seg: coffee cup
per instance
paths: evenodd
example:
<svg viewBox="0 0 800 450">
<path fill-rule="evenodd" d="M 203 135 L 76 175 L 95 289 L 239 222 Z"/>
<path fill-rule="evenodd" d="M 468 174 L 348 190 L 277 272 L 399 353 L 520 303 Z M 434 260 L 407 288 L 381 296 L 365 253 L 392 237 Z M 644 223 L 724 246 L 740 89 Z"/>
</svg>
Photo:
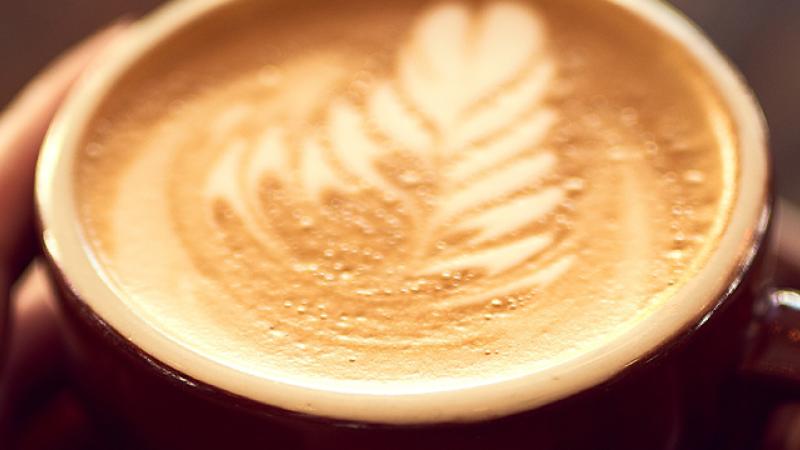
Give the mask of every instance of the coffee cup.
<svg viewBox="0 0 800 450">
<path fill-rule="evenodd" d="M 379 5 L 355 0 L 340 4 L 212 0 L 173 3 L 139 22 L 77 86 L 48 133 L 37 172 L 37 202 L 44 247 L 61 294 L 65 333 L 77 381 L 107 429 L 142 447 L 414 448 L 693 448 L 717 444 L 723 411 L 745 360 L 752 373 L 762 369 L 759 350 L 747 353 L 748 329 L 786 315 L 792 293 L 771 294 L 768 244 L 771 207 L 766 128 L 756 101 L 734 69 L 690 23 L 658 2 L 391 2 Z"/>
</svg>

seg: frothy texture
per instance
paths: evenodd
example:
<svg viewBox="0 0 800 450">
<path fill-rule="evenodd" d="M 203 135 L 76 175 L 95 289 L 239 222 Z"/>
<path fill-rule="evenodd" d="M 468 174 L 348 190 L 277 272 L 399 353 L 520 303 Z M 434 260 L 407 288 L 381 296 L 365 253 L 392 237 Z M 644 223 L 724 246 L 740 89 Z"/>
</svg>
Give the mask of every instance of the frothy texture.
<svg viewBox="0 0 800 450">
<path fill-rule="evenodd" d="M 737 150 L 730 118 L 712 85 L 679 47 L 635 17 L 605 2 L 401 2 L 377 5 L 353 0 L 333 6 L 308 2 L 266 4 L 259 2 L 198 24 L 140 63 L 98 113 L 75 168 L 82 224 L 93 251 L 129 307 L 166 334 L 201 353 L 256 374 L 299 382 L 334 380 L 346 383 L 436 384 L 516 376 L 549 366 L 606 343 L 644 318 L 699 271 L 728 221 Z"/>
</svg>

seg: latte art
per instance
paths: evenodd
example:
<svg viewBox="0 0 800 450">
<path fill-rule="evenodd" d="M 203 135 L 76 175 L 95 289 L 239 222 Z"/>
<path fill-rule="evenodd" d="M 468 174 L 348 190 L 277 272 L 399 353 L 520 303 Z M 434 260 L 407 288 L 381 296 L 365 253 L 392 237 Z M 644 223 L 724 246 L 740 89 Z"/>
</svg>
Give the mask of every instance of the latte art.
<svg viewBox="0 0 800 450">
<path fill-rule="evenodd" d="M 195 185 L 180 178 L 173 183 L 174 219 L 185 248 L 197 267 L 214 267 L 204 273 L 233 302 L 253 309 L 265 332 L 278 337 L 296 337 L 333 347 L 346 344 L 356 359 L 375 348 L 434 346 L 446 348 L 485 339 L 476 328 L 458 323 L 490 307 L 501 313 L 514 305 L 517 297 L 562 275 L 572 264 L 563 224 L 545 226 L 568 198 L 556 155 L 541 144 L 557 118 L 544 101 L 555 75 L 555 65 L 546 50 L 543 26 L 529 7 L 498 2 L 478 11 L 453 3 L 428 10 L 416 23 L 391 72 L 370 81 L 348 79 L 346 73 L 312 79 L 305 88 L 317 93 L 298 117 L 276 117 L 261 132 L 262 123 L 247 124 L 263 107 L 251 101 L 229 104 L 192 143 L 178 144 L 192 151 L 178 157 L 172 171 L 191 166 L 199 147 L 209 146 L 208 153 L 224 151 L 196 174 L 204 187 L 204 198 L 194 199 Z M 219 237 L 199 245 L 196 231 L 205 222 L 207 235 Z M 214 264 L 238 259 L 244 263 Z"/>
<path fill-rule="evenodd" d="M 349 87 L 346 97 L 334 94 L 320 103 L 309 104 L 307 117 L 278 119 L 261 133 L 250 135 L 235 127 L 258 115 L 260 104 L 232 104 L 198 141 L 227 149 L 205 170 L 205 208 L 217 236 L 226 236 L 209 255 L 196 248 L 189 250 L 206 264 L 243 247 L 264 264 L 256 278 L 235 273 L 223 274 L 238 280 L 259 280 L 285 272 L 279 278 L 315 288 L 304 297 L 341 297 L 341 301 L 388 301 L 438 303 L 435 309 L 472 305 L 550 281 L 568 268 L 571 258 L 562 254 L 563 226 L 544 230 L 534 222 L 548 219 L 568 197 L 555 153 L 541 145 L 557 116 L 544 102 L 556 69 L 543 44 L 543 27 L 529 9 L 513 4 L 495 4 L 474 15 L 463 4 L 435 7 L 419 20 L 396 62 L 397 72 L 361 87 Z M 183 237 L 205 219 L 195 204 L 178 200 L 176 220 Z M 309 89 L 330 92 L 341 79 L 315 81 L 328 84 Z M 240 301 L 266 294 L 254 292 L 236 293 Z M 178 159 L 174 171 L 191 163 Z M 177 180 L 177 197 L 185 185 Z M 319 115 L 312 131 L 307 125 Z"/>
<path fill-rule="evenodd" d="M 505 378 L 550 365 L 608 341 L 663 302 L 704 263 L 727 219 L 725 160 L 732 157 L 730 122 L 706 80 L 671 75 L 678 64 L 691 65 L 686 55 L 657 52 L 629 42 L 627 33 L 641 33 L 646 25 L 632 22 L 630 31 L 611 31 L 612 22 L 573 20 L 581 5 L 495 1 L 373 5 L 358 2 L 316 15 L 286 7 L 265 10 L 220 44 L 226 51 L 180 57 L 158 77 L 130 80 L 129 95 L 102 111 L 77 166 L 83 225 L 100 261 L 127 297 L 127 303 L 168 335 L 218 359 L 253 373 L 304 381 L 324 379 L 352 383 L 424 383 L 446 386 L 449 380 L 480 380 L 487 372 Z M 651 30 L 654 49 L 666 40 Z"/>
</svg>

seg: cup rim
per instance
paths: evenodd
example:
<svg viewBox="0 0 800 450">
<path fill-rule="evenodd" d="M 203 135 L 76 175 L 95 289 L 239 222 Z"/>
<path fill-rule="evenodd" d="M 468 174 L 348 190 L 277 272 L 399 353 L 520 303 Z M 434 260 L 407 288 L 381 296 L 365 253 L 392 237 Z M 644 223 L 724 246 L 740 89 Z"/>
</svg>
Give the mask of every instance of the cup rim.
<svg viewBox="0 0 800 450">
<path fill-rule="evenodd" d="M 237 0 L 182 0 L 167 4 L 133 26 L 77 84 L 57 114 L 42 147 L 36 175 L 35 198 L 42 229 L 43 248 L 77 297 L 111 328 L 125 338 L 127 342 L 164 365 L 195 380 L 256 402 L 292 411 L 336 419 L 397 424 L 418 424 L 440 422 L 468 422 L 504 416 L 537 408 L 607 382 L 632 365 L 647 361 L 651 354 L 704 324 L 739 284 L 750 267 L 766 233 L 770 212 L 768 183 L 770 178 L 766 124 L 756 99 L 736 70 L 693 24 L 670 6 L 656 0 L 607 0 L 632 12 L 683 46 L 719 88 L 724 101 L 732 113 L 739 136 L 739 179 L 729 223 L 720 240 L 720 244 L 697 275 L 649 316 L 599 347 L 574 358 L 516 378 L 449 390 L 398 393 L 358 392 L 289 383 L 244 372 L 198 353 L 156 330 L 119 300 L 122 296 L 91 254 L 81 234 L 72 188 L 72 158 L 94 111 L 124 73 L 161 42 L 203 17 Z"/>
</svg>

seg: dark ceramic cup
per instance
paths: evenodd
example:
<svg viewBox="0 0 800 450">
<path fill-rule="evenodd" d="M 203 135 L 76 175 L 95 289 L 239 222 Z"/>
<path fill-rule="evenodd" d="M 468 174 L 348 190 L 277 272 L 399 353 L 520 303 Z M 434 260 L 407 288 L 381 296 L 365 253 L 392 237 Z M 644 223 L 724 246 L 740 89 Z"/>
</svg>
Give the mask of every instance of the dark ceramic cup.
<svg viewBox="0 0 800 450">
<path fill-rule="evenodd" d="M 72 189 L 74 155 L 96 108 L 119 88 L 119 81 L 171 39 L 222 9 L 237 7 L 230 1 L 204 0 L 172 4 L 138 23 L 77 86 L 58 115 L 44 145 L 37 174 L 36 197 L 42 228 L 42 238 L 52 275 L 59 288 L 65 337 L 76 383 L 92 406 L 97 420 L 118 445 L 134 448 L 309 448 L 382 449 L 461 448 L 612 449 L 738 448 L 736 429 L 763 388 L 754 378 L 765 376 L 786 379 L 799 378 L 800 363 L 791 359 L 800 332 L 794 329 L 800 297 L 789 291 L 776 291 L 771 284 L 772 251 L 769 244 L 771 209 L 766 128 L 756 101 L 734 69 L 690 23 L 663 4 L 654 1 L 616 0 L 684 45 L 715 82 L 734 116 L 740 147 L 740 171 L 731 222 L 706 266 L 667 304 L 610 344 L 550 368 L 520 378 L 461 389 L 410 393 L 350 393 L 260 378 L 221 364 L 159 334 L 125 306 L 87 250 L 78 225 Z"/>
</svg>

